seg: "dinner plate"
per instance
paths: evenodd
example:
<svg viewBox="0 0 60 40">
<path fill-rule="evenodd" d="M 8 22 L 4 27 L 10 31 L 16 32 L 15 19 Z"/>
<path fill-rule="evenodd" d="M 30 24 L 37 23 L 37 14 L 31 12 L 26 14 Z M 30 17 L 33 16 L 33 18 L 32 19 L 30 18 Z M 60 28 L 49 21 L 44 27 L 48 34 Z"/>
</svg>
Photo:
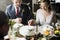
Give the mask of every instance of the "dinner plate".
<svg viewBox="0 0 60 40">
<path fill-rule="evenodd" d="M 33 26 L 24 26 L 19 29 L 19 33 L 24 36 L 32 36 L 36 34 L 36 30 L 35 32 L 36 28 Z"/>
</svg>

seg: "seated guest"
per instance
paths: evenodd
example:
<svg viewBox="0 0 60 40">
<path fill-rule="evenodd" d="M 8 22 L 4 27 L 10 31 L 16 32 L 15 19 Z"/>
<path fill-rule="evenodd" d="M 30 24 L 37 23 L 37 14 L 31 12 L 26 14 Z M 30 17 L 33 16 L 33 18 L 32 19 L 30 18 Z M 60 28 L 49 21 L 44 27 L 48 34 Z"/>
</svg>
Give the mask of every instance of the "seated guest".
<svg viewBox="0 0 60 40">
<path fill-rule="evenodd" d="M 7 35 L 9 29 L 8 22 L 9 22 L 8 18 L 3 11 L 0 11 L 0 40 L 4 40 L 4 36 Z"/>
<path fill-rule="evenodd" d="M 40 0 L 40 9 L 37 10 L 36 18 L 36 22 L 40 24 L 41 25 L 46 25 L 44 24 L 53 25 L 53 27 L 56 22 L 56 19 L 55 12 L 52 10 L 51 5 L 49 0 Z"/>
<path fill-rule="evenodd" d="M 13 4 L 12 4 L 8 6 L 7 5 L 6 12 L 6 13 L 10 20 L 11 19 L 15 19 L 19 17 L 22 18 L 22 22 L 25 26 L 27 24 L 28 20 L 31 20 L 29 19 L 33 18 L 33 16 L 29 9 L 27 5 L 23 4 L 22 5 L 22 0 L 12 0 Z"/>
</svg>

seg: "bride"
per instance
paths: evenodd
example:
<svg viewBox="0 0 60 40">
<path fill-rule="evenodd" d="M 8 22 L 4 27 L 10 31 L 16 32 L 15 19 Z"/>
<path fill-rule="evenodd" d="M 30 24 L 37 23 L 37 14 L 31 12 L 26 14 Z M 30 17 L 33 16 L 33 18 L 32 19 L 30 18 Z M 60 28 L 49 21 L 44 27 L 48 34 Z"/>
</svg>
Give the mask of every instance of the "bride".
<svg viewBox="0 0 60 40">
<path fill-rule="evenodd" d="M 52 25 L 52 23 L 56 23 L 56 18 L 55 13 L 51 8 L 50 1 L 48 0 L 40 0 L 40 9 L 37 10 L 36 18 L 36 22 L 39 23 L 41 24 L 39 25 L 49 24 L 47 25 Z"/>
</svg>

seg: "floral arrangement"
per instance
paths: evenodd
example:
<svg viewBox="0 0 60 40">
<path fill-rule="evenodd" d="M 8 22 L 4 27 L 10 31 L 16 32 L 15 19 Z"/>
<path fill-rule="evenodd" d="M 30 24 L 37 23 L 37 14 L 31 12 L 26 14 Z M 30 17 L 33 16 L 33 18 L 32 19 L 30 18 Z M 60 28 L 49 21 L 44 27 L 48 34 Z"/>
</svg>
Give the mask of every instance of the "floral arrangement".
<svg viewBox="0 0 60 40">
<path fill-rule="evenodd" d="M 44 26 L 40 26 L 39 31 L 40 33 L 46 36 L 51 35 L 53 34 L 54 28 L 52 26 L 48 25 L 42 25 Z"/>
<path fill-rule="evenodd" d="M 57 29 L 54 31 L 55 35 L 60 36 L 60 29 Z"/>
<path fill-rule="evenodd" d="M 56 27 L 55 32 L 54 30 L 55 35 L 60 36 L 60 23 L 56 23 L 55 25 Z"/>
<path fill-rule="evenodd" d="M 19 36 L 23 36 L 19 34 L 19 28 L 23 26 L 23 24 L 17 23 L 14 21 L 10 20 L 9 22 L 9 26 L 10 25 L 8 34 L 9 38 L 13 39 L 14 38 Z"/>
<path fill-rule="evenodd" d="M 53 37 L 60 37 L 60 23 L 56 23 L 55 26 L 57 28 L 52 27 L 54 26 L 46 25 L 40 26 L 39 30 L 40 28 L 39 32 L 44 36 L 42 37 L 41 37 L 37 40 L 48 40 Z"/>
<path fill-rule="evenodd" d="M 17 22 L 15 22 L 11 20 L 9 20 L 9 25 L 12 30 L 12 26 Z"/>
<path fill-rule="evenodd" d="M 43 36 L 41 39 L 41 40 L 45 40 L 50 38 L 56 35 L 54 33 L 54 28 L 52 26 L 48 25 L 42 25 L 44 26 L 40 26 L 39 31 Z M 40 39 L 39 38 L 39 40 L 40 40 Z"/>
</svg>

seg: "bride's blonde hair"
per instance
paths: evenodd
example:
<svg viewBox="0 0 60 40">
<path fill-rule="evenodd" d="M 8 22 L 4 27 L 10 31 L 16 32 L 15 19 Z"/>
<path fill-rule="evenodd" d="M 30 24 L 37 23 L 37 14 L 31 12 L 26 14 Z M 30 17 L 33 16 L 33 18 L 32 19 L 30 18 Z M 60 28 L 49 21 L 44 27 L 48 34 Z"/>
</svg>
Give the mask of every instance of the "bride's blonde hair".
<svg viewBox="0 0 60 40">
<path fill-rule="evenodd" d="M 47 4 L 49 6 L 48 9 L 49 10 L 51 10 L 51 7 L 50 0 L 40 0 L 40 3 L 42 3 L 42 2 Z"/>
</svg>

